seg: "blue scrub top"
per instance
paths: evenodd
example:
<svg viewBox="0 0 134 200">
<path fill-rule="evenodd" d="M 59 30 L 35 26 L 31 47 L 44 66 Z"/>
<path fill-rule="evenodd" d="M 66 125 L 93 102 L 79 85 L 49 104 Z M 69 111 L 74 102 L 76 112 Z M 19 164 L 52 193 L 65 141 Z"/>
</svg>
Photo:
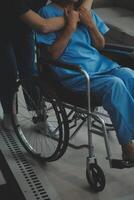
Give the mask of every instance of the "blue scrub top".
<svg viewBox="0 0 134 200">
<path fill-rule="evenodd" d="M 72 35 L 66 48 L 62 54 L 59 59 L 65 62 L 78 65 L 80 66 L 87 71 L 90 76 L 91 76 L 102 73 L 108 72 L 117 67 L 119 67 L 119 65 L 111 60 L 100 54 L 98 50 L 92 46 L 92 43 L 90 33 L 85 25 L 79 24 L 76 30 Z M 80 75 L 76 72 L 55 67 L 54 69 L 58 76 L 65 85 L 69 83 L 70 87 L 72 85 L 74 86 L 76 82 L 77 84 L 79 79 L 81 79 Z M 52 3 L 42 8 L 39 12 L 41 16 L 45 18 L 49 18 L 58 16 L 62 16 L 65 14 L 64 13 L 63 9 L 59 7 Z M 38 33 L 37 34 L 37 42 L 42 43 L 46 45 L 52 45 L 55 40 L 56 40 L 60 33 L 60 31 L 57 31 L 57 32 L 45 34 L 45 35 Z M 105 34 L 109 29 L 105 24 L 101 18 L 92 10 L 91 12 L 93 20 L 97 27 L 99 31 L 103 34 Z"/>
</svg>

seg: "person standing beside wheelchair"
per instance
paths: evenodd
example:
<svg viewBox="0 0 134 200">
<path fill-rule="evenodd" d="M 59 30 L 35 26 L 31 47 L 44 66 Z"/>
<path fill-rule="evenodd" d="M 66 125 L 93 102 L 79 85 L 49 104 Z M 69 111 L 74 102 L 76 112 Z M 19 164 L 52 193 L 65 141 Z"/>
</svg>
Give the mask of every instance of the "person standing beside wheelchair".
<svg viewBox="0 0 134 200">
<path fill-rule="evenodd" d="M 122 156 L 123 160 L 131 161 L 134 162 L 134 145 L 133 141 L 134 137 L 134 123 L 133 119 L 134 113 L 134 71 L 128 68 L 124 67 L 102 55 L 99 51 L 105 46 L 105 42 L 104 35 L 109 29 L 100 17 L 96 15 L 95 11 L 88 12 L 85 8 L 81 7 L 78 9 L 79 15 L 77 17 L 75 12 L 74 14 L 75 4 L 78 0 L 71 0 L 67 1 L 59 0 L 53 0 L 52 3 L 45 7 L 40 10 L 40 15 L 45 18 L 48 18 L 56 16 L 61 16 L 65 15 L 67 22 L 65 27 L 63 30 L 49 34 L 44 35 L 37 33 L 37 41 L 47 46 L 47 50 L 49 55 L 52 59 L 58 59 L 63 62 L 78 65 L 88 73 L 90 77 L 90 88 L 91 92 L 95 93 L 101 104 L 104 108 L 109 114 L 114 127 L 116 131 L 117 137 L 122 149 Z M 57 75 L 62 84 L 66 87 L 76 92 L 81 92 L 86 91 L 86 86 L 85 79 L 79 73 L 72 71 L 56 67 L 53 67 L 53 69 Z M 123 98 L 121 98 L 123 94 Z"/>
<path fill-rule="evenodd" d="M 52 31 L 56 31 L 60 29 L 64 26 L 65 22 L 64 17 L 56 17 L 49 19 L 45 19 L 41 17 L 36 13 L 39 7 L 47 2 L 47 0 L 41 1 L 43 0 L 15 0 L 11 1 L 7 0 L 2 3 L 0 9 L 0 22 L 1 26 L 0 37 L 0 100 L 2 105 L 3 111 L 3 122 L 5 129 L 12 129 L 11 118 L 11 107 L 13 94 L 16 88 L 16 84 L 17 70 L 19 70 L 20 77 L 23 79 L 28 79 L 31 75 L 33 69 L 36 70 L 34 66 L 34 43 L 33 34 L 32 30 L 37 30 L 45 34 Z M 85 6 L 89 6 L 91 1 L 92 0 L 85 0 Z"/>
</svg>

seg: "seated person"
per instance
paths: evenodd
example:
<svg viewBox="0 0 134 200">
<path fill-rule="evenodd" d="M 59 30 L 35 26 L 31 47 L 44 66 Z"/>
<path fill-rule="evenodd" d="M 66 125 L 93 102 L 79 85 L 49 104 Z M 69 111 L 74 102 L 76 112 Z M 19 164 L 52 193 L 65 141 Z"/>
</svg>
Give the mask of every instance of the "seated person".
<svg viewBox="0 0 134 200">
<path fill-rule="evenodd" d="M 116 131 L 117 137 L 122 149 L 122 156 L 124 160 L 134 161 L 134 142 L 133 144 L 134 135 L 134 71 L 126 67 L 122 67 L 117 63 L 100 54 L 99 50 L 104 47 L 105 43 L 103 35 L 109 30 L 100 17 L 92 10 L 89 12 L 81 6 L 77 11 L 73 9 L 78 1 L 79 0 L 52 0 L 52 3 L 44 7 L 40 11 L 40 15 L 45 18 L 47 18 L 66 15 L 66 25 L 62 30 L 44 35 L 37 33 L 37 42 L 44 44 L 48 46 L 48 51 L 53 59 L 59 59 L 65 62 L 78 65 L 82 67 L 90 76 L 90 81 L 91 92 L 95 92 L 104 108 L 109 114 L 112 121 L 114 127 Z M 65 87 L 70 88 L 75 91 L 85 91 L 86 87 L 85 80 L 83 76 L 76 72 L 55 67 L 52 68 L 56 73 L 61 82 Z"/>
</svg>

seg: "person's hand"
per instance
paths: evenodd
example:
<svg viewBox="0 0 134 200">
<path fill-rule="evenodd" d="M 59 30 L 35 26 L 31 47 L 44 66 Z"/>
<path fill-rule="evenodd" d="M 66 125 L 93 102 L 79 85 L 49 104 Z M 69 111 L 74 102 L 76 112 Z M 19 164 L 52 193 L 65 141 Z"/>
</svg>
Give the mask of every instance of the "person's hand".
<svg viewBox="0 0 134 200">
<path fill-rule="evenodd" d="M 80 22 L 85 25 L 89 27 L 92 27 L 93 22 L 91 14 L 91 12 L 86 10 L 84 7 L 80 7 L 79 10 L 79 14 Z"/>
<path fill-rule="evenodd" d="M 79 12 L 74 10 L 73 11 L 73 7 L 69 7 L 64 9 L 66 21 L 67 21 L 67 26 L 73 30 L 71 31 L 75 31 L 77 27 L 77 24 L 80 20 L 79 16 Z"/>
</svg>

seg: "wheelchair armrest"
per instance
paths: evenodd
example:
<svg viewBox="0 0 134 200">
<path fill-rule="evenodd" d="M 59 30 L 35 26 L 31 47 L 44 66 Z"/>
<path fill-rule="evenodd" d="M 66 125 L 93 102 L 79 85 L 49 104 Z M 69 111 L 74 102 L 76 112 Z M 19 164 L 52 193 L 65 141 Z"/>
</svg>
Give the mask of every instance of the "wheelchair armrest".
<svg viewBox="0 0 134 200">
<path fill-rule="evenodd" d="M 66 63 L 62 61 L 56 60 L 51 60 L 48 62 L 49 66 L 55 66 L 65 69 L 71 70 L 77 72 L 78 72 L 83 75 L 86 81 L 87 87 L 87 92 L 91 91 L 90 90 L 90 75 L 83 69 L 78 65 L 70 64 Z"/>
<path fill-rule="evenodd" d="M 47 50 L 47 46 L 43 45 L 45 44 L 38 43 L 36 46 L 37 50 L 37 60 L 39 61 L 37 61 L 40 66 L 44 66 L 45 64 L 45 67 L 51 67 L 55 66 L 61 68 L 70 70 L 79 72 L 81 73 L 82 71 L 81 67 L 78 65 L 70 64 L 63 61 L 57 60 L 52 59 Z"/>
<path fill-rule="evenodd" d="M 117 61 L 120 65 L 125 66 L 130 68 L 134 68 L 134 48 L 132 47 L 120 45 L 114 44 L 106 44 L 104 49 L 101 50 L 100 53 L 115 61 L 116 63 Z"/>
<path fill-rule="evenodd" d="M 52 59 L 48 61 L 48 64 L 51 66 L 55 66 L 61 68 L 70 70 L 80 72 L 81 74 L 82 68 L 78 65 L 70 64 L 62 61 L 56 60 L 52 60 Z"/>
</svg>

